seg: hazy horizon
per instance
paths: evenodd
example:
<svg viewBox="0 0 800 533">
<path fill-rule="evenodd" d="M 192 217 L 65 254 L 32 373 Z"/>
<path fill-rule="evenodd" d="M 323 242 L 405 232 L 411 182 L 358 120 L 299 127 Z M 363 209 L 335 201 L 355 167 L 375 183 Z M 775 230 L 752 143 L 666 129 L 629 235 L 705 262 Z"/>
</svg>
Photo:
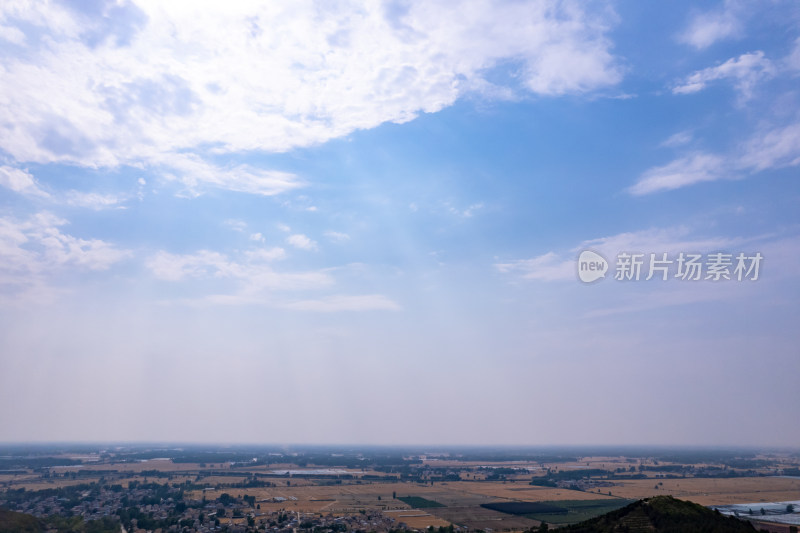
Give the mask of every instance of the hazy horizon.
<svg viewBox="0 0 800 533">
<path fill-rule="evenodd" d="M 800 296 L 800 4 L 788 1 L 649 4 L 605 2 L 320 2 L 193 4 L 122 0 L 115 2 L 4 2 L 0 10 L 0 441 L 276 442 L 461 445 L 583 445 L 796 447 L 799 443 Z M 579 279 L 578 257 L 592 250 L 591 276 L 606 262 L 605 279 Z M 702 271 L 697 280 L 687 275 L 683 260 L 696 255 Z M 623 263 L 638 253 L 644 261 L 638 281 Z"/>
</svg>

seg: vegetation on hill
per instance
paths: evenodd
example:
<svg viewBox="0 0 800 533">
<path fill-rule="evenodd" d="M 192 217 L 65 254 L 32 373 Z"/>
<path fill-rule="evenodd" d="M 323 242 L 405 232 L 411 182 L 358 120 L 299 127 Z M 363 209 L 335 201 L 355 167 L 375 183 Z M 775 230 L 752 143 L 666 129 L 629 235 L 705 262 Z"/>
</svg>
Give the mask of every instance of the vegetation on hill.
<svg viewBox="0 0 800 533">
<path fill-rule="evenodd" d="M 726 517 L 701 505 L 667 496 L 658 496 L 635 502 L 625 507 L 586 521 L 559 529 L 559 532 L 570 533 L 609 533 L 614 532 L 645 533 L 727 533 L 752 532 L 756 531 L 751 523 L 731 517 Z"/>
<path fill-rule="evenodd" d="M 44 533 L 48 531 L 55 531 L 59 533 L 119 533 L 120 529 L 119 522 L 108 517 L 101 520 L 84 521 L 81 517 L 53 517 L 42 519 L 27 514 L 0 508 L 0 532 L 7 533 Z"/>
</svg>

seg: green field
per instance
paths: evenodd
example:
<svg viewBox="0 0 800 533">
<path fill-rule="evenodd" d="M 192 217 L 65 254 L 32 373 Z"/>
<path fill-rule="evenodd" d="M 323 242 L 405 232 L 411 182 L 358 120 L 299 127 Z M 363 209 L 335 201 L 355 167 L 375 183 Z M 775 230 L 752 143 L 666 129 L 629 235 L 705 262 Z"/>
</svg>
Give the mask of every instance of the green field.
<svg viewBox="0 0 800 533">
<path fill-rule="evenodd" d="M 536 512 L 523 515 L 534 520 L 543 521 L 552 524 L 569 524 L 584 521 L 623 507 L 633 502 L 635 500 L 616 498 L 614 499 L 590 500 L 571 500 L 539 502 L 542 504 L 551 505 L 555 507 L 566 508 L 567 512 L 546 513 Z"/>
<path fill-rule="evenodd" d="M 494 503 L 481 504 L 481 507 L 509 514 L 517 515 L 546 514 L 565 514 L 569 512 L 568 508 L 561 506 L 543 502 L 496 502 Z"/>
<path fill-rule="evenodd" d="M 405 497 L 398 497 L 397 499 L 402 501 L 407 504 L 416 509 L 430 508 L 441 507 L 445 507 L 444 505 L 438 502 L 424 498 L 416 496 L 407 496 Z"/>
</svg>

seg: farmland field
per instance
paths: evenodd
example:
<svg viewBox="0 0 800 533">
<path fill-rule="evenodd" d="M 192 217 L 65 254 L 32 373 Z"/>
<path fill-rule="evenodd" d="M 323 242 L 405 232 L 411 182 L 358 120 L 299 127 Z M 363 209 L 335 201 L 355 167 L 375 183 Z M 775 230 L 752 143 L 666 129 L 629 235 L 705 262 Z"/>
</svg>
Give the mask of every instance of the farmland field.
<svg viewBox="0 0 800 533">
<path fill-rule="evenodd" d="M 481 507 L 494 510 L 505 513 L 515 515 L 528 515 L 536 513 L 549 513 L 554 514 L 567 513 L 568 509 L 562 506 L 550 504 L 542 502 L 495 502 L 497 503 L 482 504 Z"/>
<path fill-rule="evenodd" d="M 749 502 L 785 501 L 797 499 L 800 489 L 800 479 L 785 477 L 755 477 L 751 478 L 698 478 L 618 481 L 610 490 L 614 496 L 637 499 L 659 495 L 671 495 L 677 498 L 688 500 L 703 505 L 719 505 Z"/>
<path fill-rule="evenodd" d="M 438 507 L 444 507 L 444 505 L 438 502 L 424 498 L 416 496 L 406 496 L 404 497 L 398 497 L 397 499 L 402 501 L 410 506 L 415 509 L 420 509 Z"/>
<path fill-rule="evenodd" d="M 556 502 L 541 502 L 545 505 L 549 504 L 563 508 L 567 511 L 554 513 L 544 512 L 534 512 L 526 515 L 527 517 L 553 524 L 567 524 L 581 522 L 623 507 L 634 501 L 625 499 L 609 499 L 605 500 L 564 500 Z"/>
</svg>

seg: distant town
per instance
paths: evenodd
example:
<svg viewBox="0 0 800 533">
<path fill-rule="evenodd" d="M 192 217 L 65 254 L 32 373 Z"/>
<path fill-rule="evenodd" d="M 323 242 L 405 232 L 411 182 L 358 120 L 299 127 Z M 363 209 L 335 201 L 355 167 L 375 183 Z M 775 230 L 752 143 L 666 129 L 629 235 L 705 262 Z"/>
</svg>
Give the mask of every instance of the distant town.
<svg viewBox="0 0 800 533">
<path fill-rule="evenodd" d="M 149 446 L 141 445 L 76 446 L 8 445 L 0 447 L 0 530 L 153 533 L 178 532 L 312 532 L 473 531 L 540 531 L 577 524 L 653 496 L 673 496 L 756 525 L 755 531 L 791 532 L 800 524 L 800 454 L 796 451 L 764 450 L 615 449 L 529 449 L 503 448 L 407 449 L 383 447 L 348 448 L 340 447 Z"/>
</svg>

